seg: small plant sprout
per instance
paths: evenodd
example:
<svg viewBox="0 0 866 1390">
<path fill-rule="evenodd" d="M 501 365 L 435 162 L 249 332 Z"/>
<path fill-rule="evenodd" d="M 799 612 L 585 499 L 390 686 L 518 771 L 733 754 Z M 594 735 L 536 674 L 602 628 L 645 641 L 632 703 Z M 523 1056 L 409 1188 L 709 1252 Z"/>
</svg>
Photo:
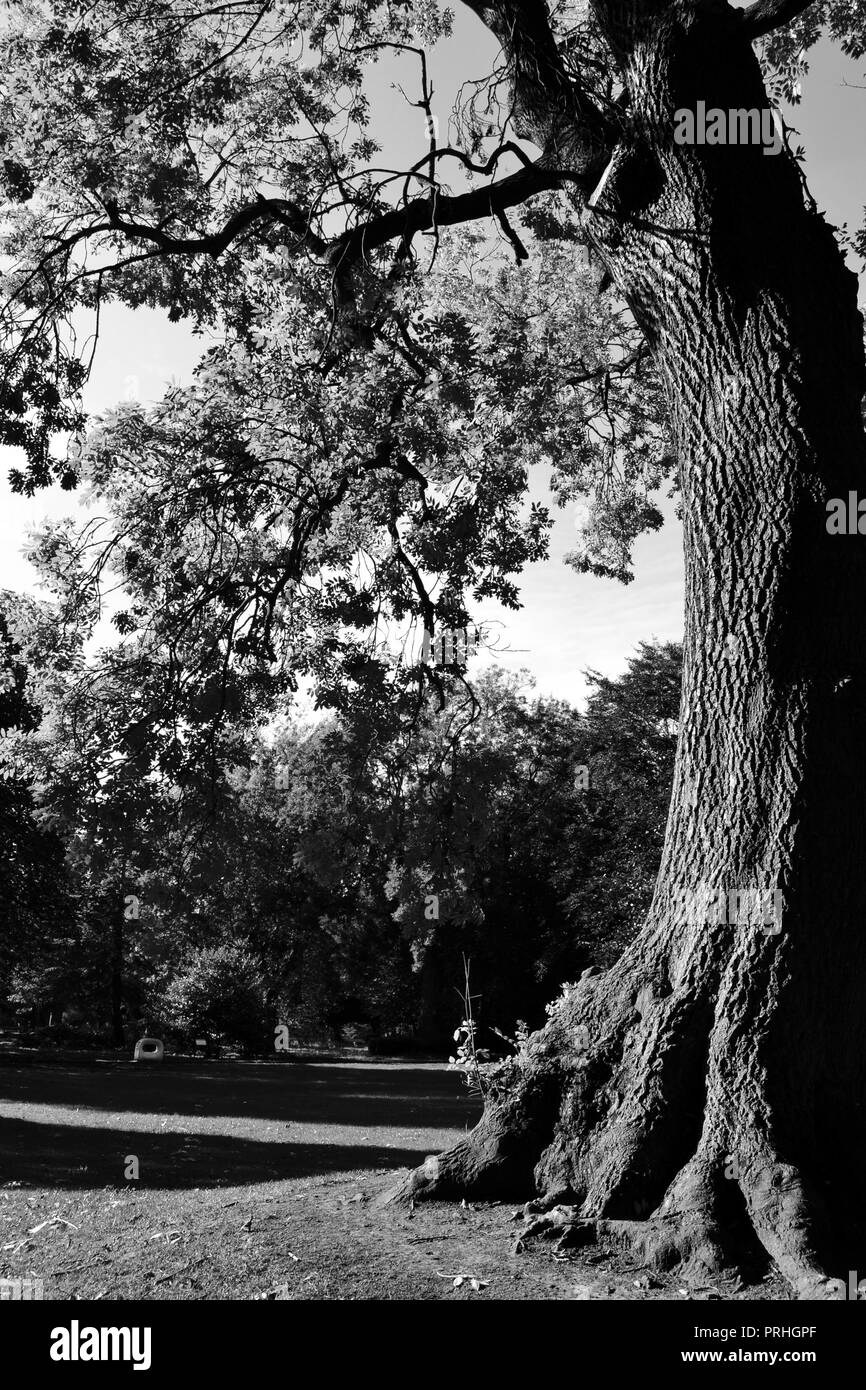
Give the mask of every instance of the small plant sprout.
<svg viewBox="0 0 866 1390">
<path fill-rule="evenodd" d="M 470 961 L 464 954 L 464 992 L 457 991 L 463 1002 L 464 1017 L 454 1034 L 454 1040 L 457 1044 L 456 1054 L 449 1057 L 449 1067 L 463 1072 L 470 1094 L 483 1097 L 486 1093 L 476 1045 L 477 1024 L 473 1016 L 473 997 L 470 987 Z"/>
</svg>

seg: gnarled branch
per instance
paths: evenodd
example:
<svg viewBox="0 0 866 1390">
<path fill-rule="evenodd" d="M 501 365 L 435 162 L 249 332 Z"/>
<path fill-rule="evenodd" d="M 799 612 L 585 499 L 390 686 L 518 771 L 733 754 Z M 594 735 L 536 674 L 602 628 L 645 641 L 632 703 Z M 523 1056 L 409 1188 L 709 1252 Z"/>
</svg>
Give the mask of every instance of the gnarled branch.
<svg viewBox="0 0 866 1390">
<path fill-rule="evenodd" d="M 790 22 L 801 14 L 812 4 L 814 0 L 757 0 L 741 12 L 742 20 L 750 39 L 755 40 Z"/>
<path fill-rule="evenodd" d="M 545 0 L 463 0 L 467 6 L 498 39 L 510 65 L 514 106 L 512 119 L 518 135 L 531 140 L 545 151 L 549 162 L 559 159 L 582 172 L 599 169 L 606 163 L 616 134 L 609 121 L 595 105 L 577 80 L 566 69 L 551 28 Z"/>
</svg>

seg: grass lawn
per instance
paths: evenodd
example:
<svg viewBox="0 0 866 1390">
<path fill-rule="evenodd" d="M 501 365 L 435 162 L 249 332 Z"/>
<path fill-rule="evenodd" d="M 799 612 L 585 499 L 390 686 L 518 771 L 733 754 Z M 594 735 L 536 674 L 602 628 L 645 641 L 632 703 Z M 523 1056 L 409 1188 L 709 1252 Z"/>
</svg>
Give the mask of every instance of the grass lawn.
<svg viewBox="0 0 866 1390">
<path fill-rule="evenodd" d="M 785 1298 L 778 1279 L 754 1285 L 687 1289 L 675 1277 L 655 1279 L 616 1251 L 582 1250 L 561 1256 L 546 1242 L 512 1254 L 519 1227 L 514 1207 L 500 1204 L 421 1204 L 411 1211 L 376 1205 L 401 1171 L 453 1143 L 479 1114 L 458 1077 L 441 1065 L 410 1062 L 210 1062 L 149 1064 L 18 1053 L 0 1058 L 0 1278 L 41 1277 L 46 1299 L 386 1299 Z M 452 1284 L 459 1274 L 486 1282 L 484 1289 Z M 139 1180 L 123 1176 L 137 1158 Z"/>
</svg>

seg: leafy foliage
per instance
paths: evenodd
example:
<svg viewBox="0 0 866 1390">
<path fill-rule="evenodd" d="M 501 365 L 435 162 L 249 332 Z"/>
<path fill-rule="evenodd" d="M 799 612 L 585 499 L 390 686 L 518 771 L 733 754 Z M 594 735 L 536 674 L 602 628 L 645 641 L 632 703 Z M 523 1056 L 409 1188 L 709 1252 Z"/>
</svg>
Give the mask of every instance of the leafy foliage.
<svg viewBox="0 0 866 1390">
<path fill-rule="evenodd" d="M 6 743 L 5 760 L 33 778 L 34 814 L 48 820 L 65 844 L 66 910 L 58 926 L 59 893 L 26 949 L 19 922 L 12 934 L 6 993 L 19 1010 L 79 1009 L 105 1029 L 120 992 L 126 1022 L 164 1020 L 187 1037 L 198 1028 L 246 1047 L 267 1046 L 275 1024 L 285 1024 L 296 1041 L 336 1041 L 346 1027 L 379 1048 L 412 1041 L 441 1046 L 453 1030 L 462 958 L 470 957 L 483 1047 L 499 1046 L 490 1028 L 513 1030 L 521 1019 L 539 1020 L 550 994 L 591 964 L 607 960 L 631 937 L 653 889 L 672 774 L 680 649 L 644 647 L 620 682 L 600 678 L 584 715 L 559 702 L 529 698 L 522 680 L 491 669 L 441 707 L 427 700 L 410 736 L 364 717 L 330 716 L 311 727 L 292 722 L 234 728 L 204 777 L 194 772 L 198 743 L 189 738 L 190 766 L 139 760 L 161 746 L 146 730 L 131 752 L 123 739 L 140 691 L 86 675 L 89 704 L 73 698 L 78 678 L 55 680 L 52 706 L 43 679 L 44 723 Z M 225 1014 L 223 982 L 235 953 L 250 982 L 240 1015 Z M 574 777 L 576 763 L 590 767 L 590 787 Z M 51 970 L 40 979 L 36 966 L 51 959 Z"/>
<path fill-rule="evenodd" d="M 235 946 L 223 945 L 195 950 L 168 986 L 162 1004 L 163 1016 L 169 1024 L 190 1038 L 197 1032 L 229 1042 L 260 1049 L 265 1023 L 263 998 L 264 986 L 259 966 L 250 954 Z"/>
</svg>

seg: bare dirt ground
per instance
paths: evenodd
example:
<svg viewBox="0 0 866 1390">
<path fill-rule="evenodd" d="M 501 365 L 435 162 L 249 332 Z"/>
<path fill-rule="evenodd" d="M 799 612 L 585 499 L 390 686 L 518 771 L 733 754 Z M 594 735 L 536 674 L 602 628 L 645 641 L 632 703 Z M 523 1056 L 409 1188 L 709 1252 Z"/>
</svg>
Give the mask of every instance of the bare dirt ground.
<svg viewBox="0 0 866 1390">
<path fill-rule="evenodd" d="M 696 1286 L 645 1269 L 618 1251 L 592 1247 L 565 1252 L 542 1240 L 515 1254 L 522 1208 L 505 1204 L 420 1204 L 412 1211 L 378 1205 L 400 1172 L 453 1143 L 478 1115 L 459 1078 L 439 1064 L 385 1061 L 150 1064 L 12 1053 L 0 1059 L 0 1278 L 42 1278 L 45 1299 L 582 1300 L 788 1299 L 779 1276 Z"/>
</svg>

